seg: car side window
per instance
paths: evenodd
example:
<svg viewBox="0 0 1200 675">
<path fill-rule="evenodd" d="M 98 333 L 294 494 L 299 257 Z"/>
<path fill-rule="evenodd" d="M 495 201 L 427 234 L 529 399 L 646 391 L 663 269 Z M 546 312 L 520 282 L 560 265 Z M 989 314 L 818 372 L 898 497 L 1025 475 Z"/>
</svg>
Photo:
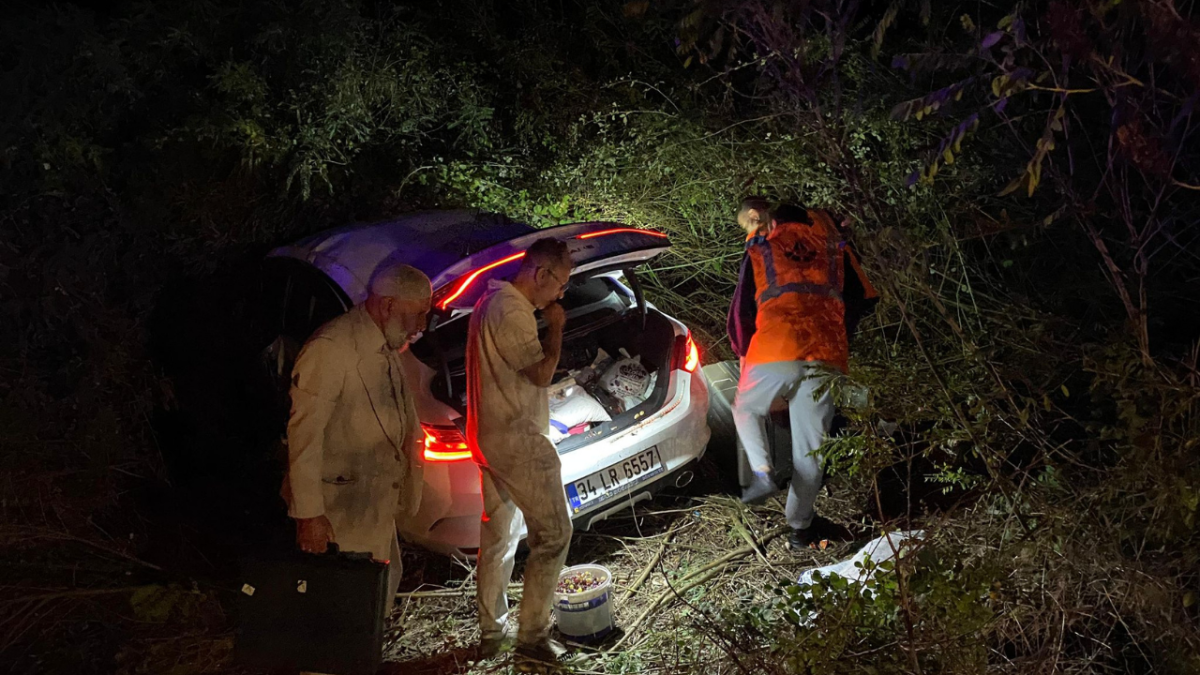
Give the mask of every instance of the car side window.
<svg viewBox="0 0 1200 675">
<path fill-rule="evenodd" d="M 262 292 L 262 313 L 267 332 L 267 341 L 259 355 L 265 382 L 271 393 L 272 417 L 276 418 L 280 429 L 284 428 L 290 406 L 288 394 L 292 368 L 303 344 L 320 326 L 346 311 L 348 303 L 321 272 L 302 262 L 289 259 L 269 259 L 265 265 Z"/>
<path fill-rule="evenodd" d="M 347 308 L 329 280 L 320 272 L 301 263 L 290 264 L 281 282 L 280 332 L 301 344 L 322 325 L 345 312 Z"/>
</svg>

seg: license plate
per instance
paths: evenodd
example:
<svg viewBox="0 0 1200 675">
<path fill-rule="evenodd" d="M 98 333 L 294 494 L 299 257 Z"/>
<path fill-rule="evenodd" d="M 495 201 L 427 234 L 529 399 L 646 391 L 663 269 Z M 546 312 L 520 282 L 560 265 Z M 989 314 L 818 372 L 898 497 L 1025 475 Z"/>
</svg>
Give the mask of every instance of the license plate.
<svg viewBox="0 0 1200 675">
<path fill-rule="evenodd" d="M 657 446 L 652 446 L 628 458 L 564 486 L 571 509 L 576 513 L 621 494 L 630 488 L 663 472 L 664 468 Z"/>
</svg>

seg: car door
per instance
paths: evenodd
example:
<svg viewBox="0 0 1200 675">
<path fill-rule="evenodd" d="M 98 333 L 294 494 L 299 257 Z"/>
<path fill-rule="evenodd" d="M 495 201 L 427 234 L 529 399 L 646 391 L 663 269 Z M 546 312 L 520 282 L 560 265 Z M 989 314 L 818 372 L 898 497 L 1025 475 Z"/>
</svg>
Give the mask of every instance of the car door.
<svg viewBox="0 0 1200 675">
<path fill-rule="evenodd" d="M 272 417 L 279 420 L 279 427 L 284 428 L 290 409 L 289 389 L 292 369 L 302 345 L 320 326 L 347 311 L 351 305 L 344 295 L 325 274 L 305 262 L 283 257 L 267 259 L 264 263 L 262 310 L 269 335 L 275 336 L 260 352 L 261 371 L 271 391 L 273 406 Z"/>
</svg>

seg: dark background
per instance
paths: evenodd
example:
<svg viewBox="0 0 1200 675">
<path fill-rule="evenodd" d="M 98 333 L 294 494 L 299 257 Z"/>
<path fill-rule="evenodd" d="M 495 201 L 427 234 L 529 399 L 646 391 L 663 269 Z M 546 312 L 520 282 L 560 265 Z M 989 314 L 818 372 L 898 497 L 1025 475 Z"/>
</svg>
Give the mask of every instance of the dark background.
<svg viewBox="0 0 1200 675">
<path fill-rule="evenodd" d="M 261 355 L 272 336 L 261 294 L 260 261 L 269 248 L 325 228 L 427 208 L 479 207 L 540 225 L 602 217 L 668 231 L 677 247 L 646 275 L 651 299 L 695 328 L 707 363 L 727 356 L 722 323 L 741 247 L 730 220 L 737 201 L 749 193 L 830 209 L 853 220 L 853 237 L 884 299 L 856 342 L 852 377 L 873 391 L 870 409 L 847 413 L 847 439 L 828 450 L 832 473 L 858 486 L 893 485 L 885 494 L 968 492 L 991 516 L 963 507 L 947 534 L 929 566 L 975 565 L 1004 583 L 993 624 L 977 636 L 998 662 L 1060 658 L 1123 672 L 1185 672 L 1195 660 L 1198 351 L 1200 268 L 1195 196 L 1200 177 L 1192 115 L 1200 81 L 1192 3 L 792 3 L 745 0 L 618 2 L 212 2 L 84 2 L 6 6 L 0 37 L 0 529 L 3 598 L 14 620 L 0 624 L 0 659 L 22 672 L 152 672 L 146 636 L 229 635 L 230 585 L 241 552 L 287 545 L 292 535 L 279 496 L 281 415 Z M 1033 616 L 1050 627 L 1084 615 L 1063 640 L 1017 641 L 1004 617 Z M 1152 587 L 1123 588 L 1132 601 L 1109 609 L 1087 579 L 1153 579 Z M 43 606 L 40 593 L 119 589 L 132 584 L 155 590 L 102 604 L 68 594 Z M 184 672 L 212 672 L 226 662 L 186 660 Z M 938 609 L 956 602 L 951 585 L 928 596 Z M 1038 592 L 1053 581 L 1061 591 L 1053 603 Z"/>
</svg>

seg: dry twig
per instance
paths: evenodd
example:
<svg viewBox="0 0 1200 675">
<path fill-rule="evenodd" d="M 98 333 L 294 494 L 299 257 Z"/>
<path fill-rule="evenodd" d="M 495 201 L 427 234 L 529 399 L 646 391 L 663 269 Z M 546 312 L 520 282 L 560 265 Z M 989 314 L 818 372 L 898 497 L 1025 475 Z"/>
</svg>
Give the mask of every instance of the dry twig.
<svg viewBox="0 0 1200 675">
<path fill-rule="evenodd" d="M 672 596 L 681 594 L 712 579 L 723 571 L 728 563 L 736 559 L 756 552 L 758 548 L 753 545 L 748 545 L 731 552 L 686 575 L 680 580 L 681 585 L 671 587 L 664 591 L 652 602 L 626 631 L 625 635 L 616 643 L 606 651 L 611 653 L 617 651 L 651 614 L 666 602 Z M 761 540 L 764 545 L 779 536 L 789 531 L 790 527 L 784 526 L 775 529 L 766 534 Z"/>
</svg>

